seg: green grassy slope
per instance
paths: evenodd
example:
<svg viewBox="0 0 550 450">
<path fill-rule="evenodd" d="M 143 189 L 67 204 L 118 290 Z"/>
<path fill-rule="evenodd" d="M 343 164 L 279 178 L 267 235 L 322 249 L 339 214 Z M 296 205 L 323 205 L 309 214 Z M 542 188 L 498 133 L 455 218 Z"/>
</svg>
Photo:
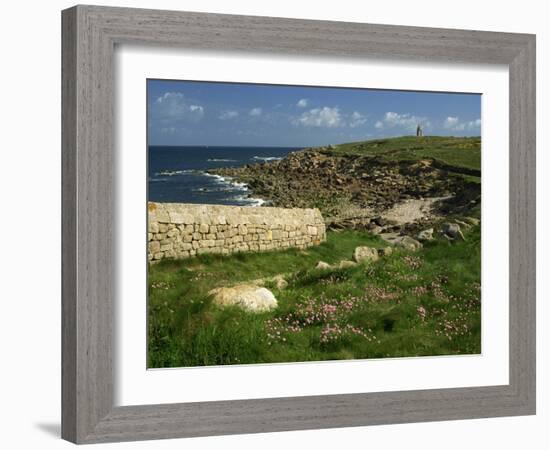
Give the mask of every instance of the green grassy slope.
<svg viewBox="0 0 550 450">
<path fill-rule="evenodd" d="M 328 241 L 319 246 L 302 251 L 294 249 L 279 252 L 238 254 L 226 257 L 212 255 L 177 261 L 166 261 L 150 267 L 149 280 L 149 367 L 170 367 L 303 361 L 476 353 L 480 353 L 480 255 L 479 228 L 467 233 L 467 241 L 450 243 L 444 240 L 429 243 L 418 253 L 397 252 L 374 263 L 345 269 L 325 270 L 313 269 L 319 259 L 331 263 L 350 258 L 357 245 L 386 246 L 379 239 L 366 233 L 348 231 L 328 234 Z M 280 304 L 273 312 L 258 314 L 247 313 L 239 308 L 217 308 L 206 293 L 214 287 L 281 274 L 294 274 L 286 278 L 290 285 L 282 291 L 268 284 Z"/>
<path fill-rule="evenodd" d="M 376 156 L 384 160 L 393 161 L 411 161 L 427 158 L 432 158 L 444 164 L 458 168 L 462 168 L 479 170 L 481 166 L 481 137 L 459 137 L 427 136 L 423 137 L 409 136 L 403 137 L 391 138 L 341 144 L 323 152 L 335 155 L 367 155 Z"/>
</svg>

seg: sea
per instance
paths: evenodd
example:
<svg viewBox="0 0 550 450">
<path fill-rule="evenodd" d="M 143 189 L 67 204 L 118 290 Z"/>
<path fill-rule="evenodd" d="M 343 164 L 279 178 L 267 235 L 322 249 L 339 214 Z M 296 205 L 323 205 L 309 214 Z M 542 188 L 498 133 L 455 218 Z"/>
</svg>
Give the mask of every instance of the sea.
<svg viewBox="0 0 550 450">
<path fill-rule="evenodd" d="M 246 184 L 238 182 L 228 177 L 224 177 L 206 173 L 208 169 L 227 167 L 238 167 L 250 164 L 279 160 L 283 158 L 289 153 L 300 149 L 295 147 L 257 147 L 203 146 L 148 146 L 148 200 L 158 202 L 165 202 L 232 205 L 245 206 L 260 206 L 264 203 L 264 199 L 254 197 Z"/>
</svg>

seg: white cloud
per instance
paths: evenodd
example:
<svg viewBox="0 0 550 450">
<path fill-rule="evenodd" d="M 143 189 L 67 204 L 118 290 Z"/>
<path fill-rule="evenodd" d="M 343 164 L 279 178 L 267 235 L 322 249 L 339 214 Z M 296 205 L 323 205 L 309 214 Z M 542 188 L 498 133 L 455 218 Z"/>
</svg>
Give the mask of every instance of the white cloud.
<svg viewBox="0 0 550 450">
<path fill-rule="evenodd" d="M 475 127 L 481 127 L 481 119 L 479 118 L 475 120 L 468 123 L 472 128 Z"/>
<path fill-rule="evenodd" d="M 443 124 L 443 127 L 447 129 L 459 130 L 463 130 L 466 124 L 460 123 L 458 117 L 448 116 L 445 120 Z"/>
<path fill-rule="evenodd" d="M 296 106 L 300 108 L 304 108 L 308 106 L 309 102 L 309 100 L 305 98 L 301 98 L 297 103 Z"/>
<path fill-rule="evenodd" d="M 167 92 L 155 99 L 151 106 L 151 117 L 163 124 L 169 129 L 172 125 L 181 121 L 187 121 L 196 122 L 203 118 L 205 111 L 203 106 L 188 103 L 184 95 L 179 92 Z"/>
<path fill-rule="evenodd" d="M 183 99 L 184 95 L 182 93 L 178 92 L 167 92 L 157 98 L 156 102 L 159 104 L 166 103 L 174 99 Z"/>
<path fill-rule="evenodd" d="M 405 113 L 401 114 L 394 112 L 386 112 L 382 120 L 377 121 L 375 124 L 375 128 L 382 129 L 401 128 L 408 131 L 414 131 L 419 124 L 425 127 L 430 127 L 431 125 L 429 121 L 424 117 L 416 116 L 409 113 Z"/>
<path fill-rule="evenodd" d="M 315 108 L 301 114 L 299 118 L 294 121 L 295 124 L 310 127 L 321 127 L 332 128 L 346 126 L 340 112 L 338 107 L 331 108 L 326 106 L 322 108 Z"/>
<path fill-rule="evenodd" d="M 257 117 L 262 115 L 262 108 L 256 107 L 254 108 L 252 108 L 249 113 L 250 116 Z"/>
<path fill-rule="evenodd" d="M 443 128 L 454 131 L 458 131 L 471 130 L 478 128 L 480 128 L 481 124 L 481 119 L 477 119 L 472 121 L 460 121 L 459 117 L 455 116 L 449 116 L 444 120 L 443 124 Z"/>
<path fill-rule="evenodd" d="M 204 114 L 204 109 L 202 106 L 198 105 L 190 105 L 189 108 L 191 112 L 193 112 L 201 114 L 201 115 Z"/>
<path fill-rule="evenodd" d="M 349 127 L 354 128 L 361 125 L 365 124 L 367 121 L 367 117 L 363 115 L 356 111 L 354 111 L 351 115 L 349 123 Z"/>
<path fill-rule="evenodd" d="M 222 120 L 228 120 L 233 119 L 239 116 L 239 114 L 237 111 L 231 110 L 226 110 L 228 111 L 224 111 L 219 115 L 219 119 Z"/>
</svg>

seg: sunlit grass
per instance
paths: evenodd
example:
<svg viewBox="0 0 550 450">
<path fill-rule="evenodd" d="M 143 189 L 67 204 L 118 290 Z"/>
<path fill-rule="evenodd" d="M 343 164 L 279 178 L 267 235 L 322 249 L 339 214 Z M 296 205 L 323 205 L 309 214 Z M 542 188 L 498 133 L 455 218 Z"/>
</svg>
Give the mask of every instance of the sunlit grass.
<svg viewBox="0 0 550 450">
<path fill-rule="evenodd" d="M 379 157 L 384 160 L 393 161 L 407 160 L 414 161 L 424 158 L 433 158 L 451 166 L 459 168 L 475 169 L 479 170 L 481 166 L 481 137 L 475 137 L 423 136 L 425 137 L 405 136 L 396 138 L 380 139 L 351 143 L 341 144 L 332 149 L 328 150 L 329 153 L 347 155 L 370 155 Z"/>
<path fill-rule="evenodd" d="M 150 367 L 169 367 L 264 363 L 432 355 L 480 353 L 480 251 L 479 228 L 468 233 L 466 242 L 450 242 L 439 240 L 429 243 L 417 253 L 397 252 L 376 262 L 346 269 L 316 270 L 315 265 L 320 260 L 333 264 L 343 259 L 350 259 L 357 245 L 386 246 L 379 238 L 365 233 L 349 231 L 328 233 L 327 243 L 309 249 L 262 253 L 246 253 L 223 257 L 211 255 L 179 261 L 167 261 L 149 267 L 149 336 L 148 359 Z M 236 307 L 222 309 L 212 304 L 207 292 L 215 287 L 268 277 L 284 273 L 289 284 L 285 290 L 277 290 L 274 285 L 268 285 L 278 299 L 278 308 L 272 312 L 257 314 L 247 313 Z"/>
</svg>

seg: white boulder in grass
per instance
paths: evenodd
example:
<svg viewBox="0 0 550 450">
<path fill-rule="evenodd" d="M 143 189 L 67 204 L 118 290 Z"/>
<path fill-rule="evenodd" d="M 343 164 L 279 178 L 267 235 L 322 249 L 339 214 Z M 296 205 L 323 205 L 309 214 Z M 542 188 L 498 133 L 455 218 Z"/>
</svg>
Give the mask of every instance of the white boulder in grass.
<svg viewBox="0 0 550 450">
<path fill-rule="evenodd" d="M 278 304 L 277 300 L 271 291 L 264 287 L 260 287 L 252 285 L 239 285 L 231 287 L 222 287 L 211 290 L 209 294 L 213 296 L 214 303 L 220 306 L 238 306 L 249 312 L 261 312 L 270 311 L 276 308 Z"/>
<path fill-rule="evenodd" d="M 353 257 L 356 262 L 359 263 L 370 261 L 374 261 L 378 260 L 379 255 L 377 249 L 366 246 L 360 246 L 355 248 Z"/>
</svg>

